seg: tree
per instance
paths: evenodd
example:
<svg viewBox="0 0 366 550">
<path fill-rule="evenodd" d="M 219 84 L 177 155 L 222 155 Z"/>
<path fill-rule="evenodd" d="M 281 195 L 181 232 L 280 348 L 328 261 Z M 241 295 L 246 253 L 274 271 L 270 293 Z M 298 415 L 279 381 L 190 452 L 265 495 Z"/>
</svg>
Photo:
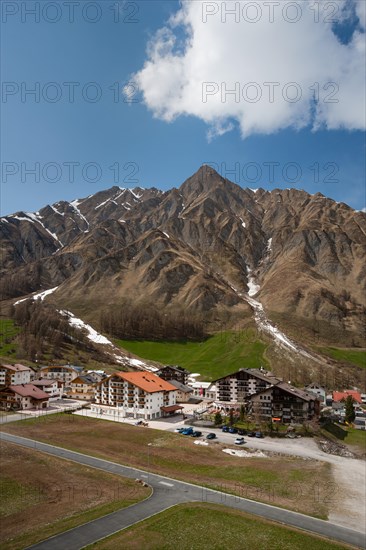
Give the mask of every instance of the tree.
<svg viewBox="0 0 366 550">
<path fill-rule="evenodd" d="M 243 422 L 244 422 L 245 418 L 245 408 L 243 403 L 240 408 L 240 421 Z"/>
<path fill-rule="evenodd" d="M 354 401 L 352 396 L 350 395 L 346 397 L 345 404 L 345 421 L 351 423 L 354 421 L 355 417 Z"/>
<path fill-rule="evenodd" d="M 218 411 L 215 415 L 215 417 L 214 421 L 216 426 L 221 425 L 223 420 L 222 417 L 221 413 L 219 412 Z"/>
<path fill-rule="evenodd" d="M 231 408 L 229 412 L 229 422 L 230 426 L 233 426 L 234 420 L 234 410 Z"/>
</svg>

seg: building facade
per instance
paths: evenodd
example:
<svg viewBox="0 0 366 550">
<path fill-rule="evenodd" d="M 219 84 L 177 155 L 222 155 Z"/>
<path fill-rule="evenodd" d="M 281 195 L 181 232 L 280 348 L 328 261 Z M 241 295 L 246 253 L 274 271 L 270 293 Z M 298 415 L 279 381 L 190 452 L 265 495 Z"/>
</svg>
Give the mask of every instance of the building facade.
<svg viewBox="0 0 366 550">
<path fill-rule="evenodd" d="M 3 410 L 15 410 L 38 409 L 46 408 L 50 397 L 43 391 L 32 384 L 21 384 L 19 385 L 13 385 L 0 389 L 0 408 Z"/>
<path fill-rule="evenodd" d="M 284 423 L 302 423 L 310 420 L 319 415 L 320 407 L 320 401 L 315 395 L 293 387 L 285 383 L 281 382 L 276 385 L 269 387 L 249 397 L 249 412 L 253 417 L 263 421 L 276 421 Z"/>
<path fill-rule="evenodd" d="M 322 387 L 316 383 L 312 383 L 305 387 L 305 391 L 311 393 L 312 393 L 317 396 L 318 399 L 323 403 L 325 403 L 326 397 L 326 390 Z"/>
<path fill-rule="evenodd" d="M 171 365 L 167 365 L 160 369 L 156 373 L 159 377 L 167 381 L 175 380 L 185 385 L 189 384 L 188 383 L 188 379 L 190 372 L 183 368 L 183 367 Z"/>
<path fill-rule="evenodd" d="M 179 403 L 187 403 L 193 394 L 193 388 L 182 383 L 176 380 L 171 380 L 170 383 L 175 387 L 177 391 L 176 400 Z"/>
<path fill-rule="evenodd" d="M 266 389 L 273 385 L 281 382 L 281 380 L 275 377 L 270 373 L 263 370 L 253 369 L 241 369 L 236 372 L 219 379 L 215 381 L 216 387 L 216 399 L 218 404 L 224 407 L 237 407 L 246 402 L 250 396 Z"/>
<path fill-rule="evenodd" d="M 69 385 L 69 389 L 67 391 L 67 396 L 71 398 L 83 400 L 93 401 L 95 397 L 95 393 L 96 383 L 93 377 L 87 374 L 85 375 L 80 375 L 76 378 L 71 381 Z"/>
<path fill-rule="evenodd" d="M 122 412 L 122 416 L 145 419 L 146 420 L 159 418 L 181 408 L 176 405 L 176 397 L 177 391 L 175 387 L 155 374 L 147 371 L 140 372 L 117 372 L 102 381 L 96 385 L 95 396 L 95 403 L 101 405 L 118 408 Z"/>
<path fill-rule="evenodd" d="M 11 365 L 5 364 L 0 366 L 0 386 L 6 386 L 22 384 L 26 384 L 30 383 L 32 375 L 34 374 L 34 371 L 29 367 L 19 364 Z"/>
<path fill-rule="evenodd" d="M 45 378 L 53 380 L 58 380 L 62 382 L 67 386 L 69 385 L 71 381 L 75 379 L 83 371 L 82 367 L 77 367 L 67 365 L 63 366 L 46 366 L 41 368 L 38 372 L 40 378 Z"/>
<path fill-rule="evenodd" d="M 53 401 L 58 400 L 61 396 L 63 391 L 59 384 L 57 380 L 43 379 L 37 379 L 32 382 L 33 385 L 41 390 L 46 393 L 49 397 L 49 401 Z"/>
</svg>

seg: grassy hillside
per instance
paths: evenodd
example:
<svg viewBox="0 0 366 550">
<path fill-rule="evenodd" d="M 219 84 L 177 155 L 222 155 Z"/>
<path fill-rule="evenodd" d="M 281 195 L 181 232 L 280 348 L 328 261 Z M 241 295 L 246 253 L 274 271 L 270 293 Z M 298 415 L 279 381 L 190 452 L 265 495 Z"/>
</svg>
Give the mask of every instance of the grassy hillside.
<svg viewBox="0 0 366 550">
<path fill-rule="evenodd" d="M 345 349 L 332 347 L 322 347 L 317 349 L 323 354 L 328 356 L 337 361 L 348 363 L 359 367 L 366 368 L 366 350 Z"/>
<path fill-rule="evenodd" d="M 256 339 L 256 334 L 253 329 L 237 332 L 222 332 L 210 337 L 202 342 L 168 342 L 116 340 L 117 345 L 142 358 L 160 362 L 164 364 L 178 364 L 186 368 L 193 373 L 199 373 L 204 380 L 213 380 L 241 368 L 256 368 L 269 366 L 263 355 L 268 345 Z"/>
<path fill-rule="evenodd" d="M 0 356 L 8 357 L 12 359 L 16 359 L 17 345 L 15 340 L 20 331 L 21 330 L 17 327 L 12 319 L 0 318 Z"/>
</svg>

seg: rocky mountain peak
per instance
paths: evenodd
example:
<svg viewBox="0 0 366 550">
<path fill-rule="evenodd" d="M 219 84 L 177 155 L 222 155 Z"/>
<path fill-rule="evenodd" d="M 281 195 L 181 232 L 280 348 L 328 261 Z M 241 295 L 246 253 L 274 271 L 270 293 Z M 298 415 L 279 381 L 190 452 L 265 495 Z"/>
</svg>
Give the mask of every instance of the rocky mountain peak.
<svg viewBox="0 0 366 550">
<path fill-rule="evenodd" d="M 224 178 L 210 166 L 204 164 L 178 188 L 163 192 L 156 189 L 125 189 L 115 186 L 85 198 L 69 202 L 62 201 L 43 208 L 37 214 L 21 213 L 3 218 L 0 227 L 0 252 L 3 260 L 1 269 L 3 299 L 17 299 L 31 292 L 59 286 L 52 298 L 68 302 L 70 309 L 75 304 L 92 315 L 101 307 L 113 307 L 127 296 L 136 301 L 151 301 L 165 307 L 177 307 L 206 313 L 225 311 L 226 318 L 230 318 L 230 312 L 249 307 L 241 297 L 254 289 L 264 307 L 280 320 L 294 319 L 304 327 L 316 324 L 333 327 L 338 338 L 348 342 L 359 341 L 366 307 L 366 215 L 325 197 L 320 193 L 312 195 L 298 189 L 268 191 L 244 189 Z"/>
</svg>

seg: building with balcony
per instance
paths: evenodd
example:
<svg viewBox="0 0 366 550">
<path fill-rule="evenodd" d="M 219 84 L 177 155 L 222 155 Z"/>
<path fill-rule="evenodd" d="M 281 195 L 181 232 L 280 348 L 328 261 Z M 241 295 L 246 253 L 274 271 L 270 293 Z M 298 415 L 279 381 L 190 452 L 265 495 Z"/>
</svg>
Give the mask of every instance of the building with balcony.
<svg viewBox="0 0 366 550">
<path fill-rule="evenodd" d="M 277 384 L 269 387 L 249 397 L 249 412 L 255 418 L 262 421 L 276 421 L 284 423 L 301 423 L 311 420 L 319 415 L 320 407 L 320 400 L 312 393 L 295 388 L 284 382 L 280 382 Z"/>
<path fill-rule="evenodd" d="M 80 375 L 71 381 L 67 390 L 66 395 L 70 398 L 90 401 L 94 400 L 96 384 L 94 377 L 87 374 L 83 374 L 85 375 Z"/>
<path fill-rule="evenodd" d="M 177 388 L 170 383 L 164 380 L 155 374 L 147 371 L 140 372 L 117 372 L 97 384 L 95 391 L 95 403 L 101 405 L 118 408 L 122 417 L 130 417 L 148 420 L 155 419 L 173 413 L 183 408 L 176 404 Z"/>
<path fill-rule="evenodd" d="M 189 384 L 188 383 L 188 379 L 190 372 L 184 368 L 179 366 L 171 365 L 167 365 L 158 370 L 156 373 L 159 377 L 167 381 L 175 380 L 185 385 Z"/>
<path fill-rule="evenodd" d="M 38 409 L 46 408 L 49 400 L 49 395 L 34 385 L 32 384 L 19 384 L 17 385 L 12 385 L 8 387 L 0 389 L 0 406 L 1 410 L 13 410 Z"/>
<path fill-rule="evenodd" d="M 41 368 L 38 372 L 39 378 L 45 378 L 53 380 L 58 380 L 64 383 L 65 386 L 69 386 L 70 382 L 82 373 L 83 369 L 82 367 L 67 365 L 63 366 L 46 366 Z"/>
<path fill-rule="evenodd" d="M 22 384 L 26 384 L 30 383 L 31 379 L 34 374 L 34 370 L 29 367 L 19 364 L 10 365 L 8 364 L 0 365 L 0 387 L 5 386 L 15 385 Z"/>
<path fill-rule="evenodd" d="M 32 382 L 33 385 L 41 390 L 46 393 L 49 397 L 49 401 L 53 401 L 57 400 L 62 396 L 63 392 L 63 385 L 56 380 L 44 379 L 37 379 Z"/>
<path fill-rule="evenodd" d="M 281 382 L 281 380 L 265 370 L 253 369 L 240 369 L 240 370 L 215 381 L 216 389 L 216 401 L 218 405 L 227 408 L 237 408 L 246 403 L 251 395 L 255 394 Z"/>
</svg>

